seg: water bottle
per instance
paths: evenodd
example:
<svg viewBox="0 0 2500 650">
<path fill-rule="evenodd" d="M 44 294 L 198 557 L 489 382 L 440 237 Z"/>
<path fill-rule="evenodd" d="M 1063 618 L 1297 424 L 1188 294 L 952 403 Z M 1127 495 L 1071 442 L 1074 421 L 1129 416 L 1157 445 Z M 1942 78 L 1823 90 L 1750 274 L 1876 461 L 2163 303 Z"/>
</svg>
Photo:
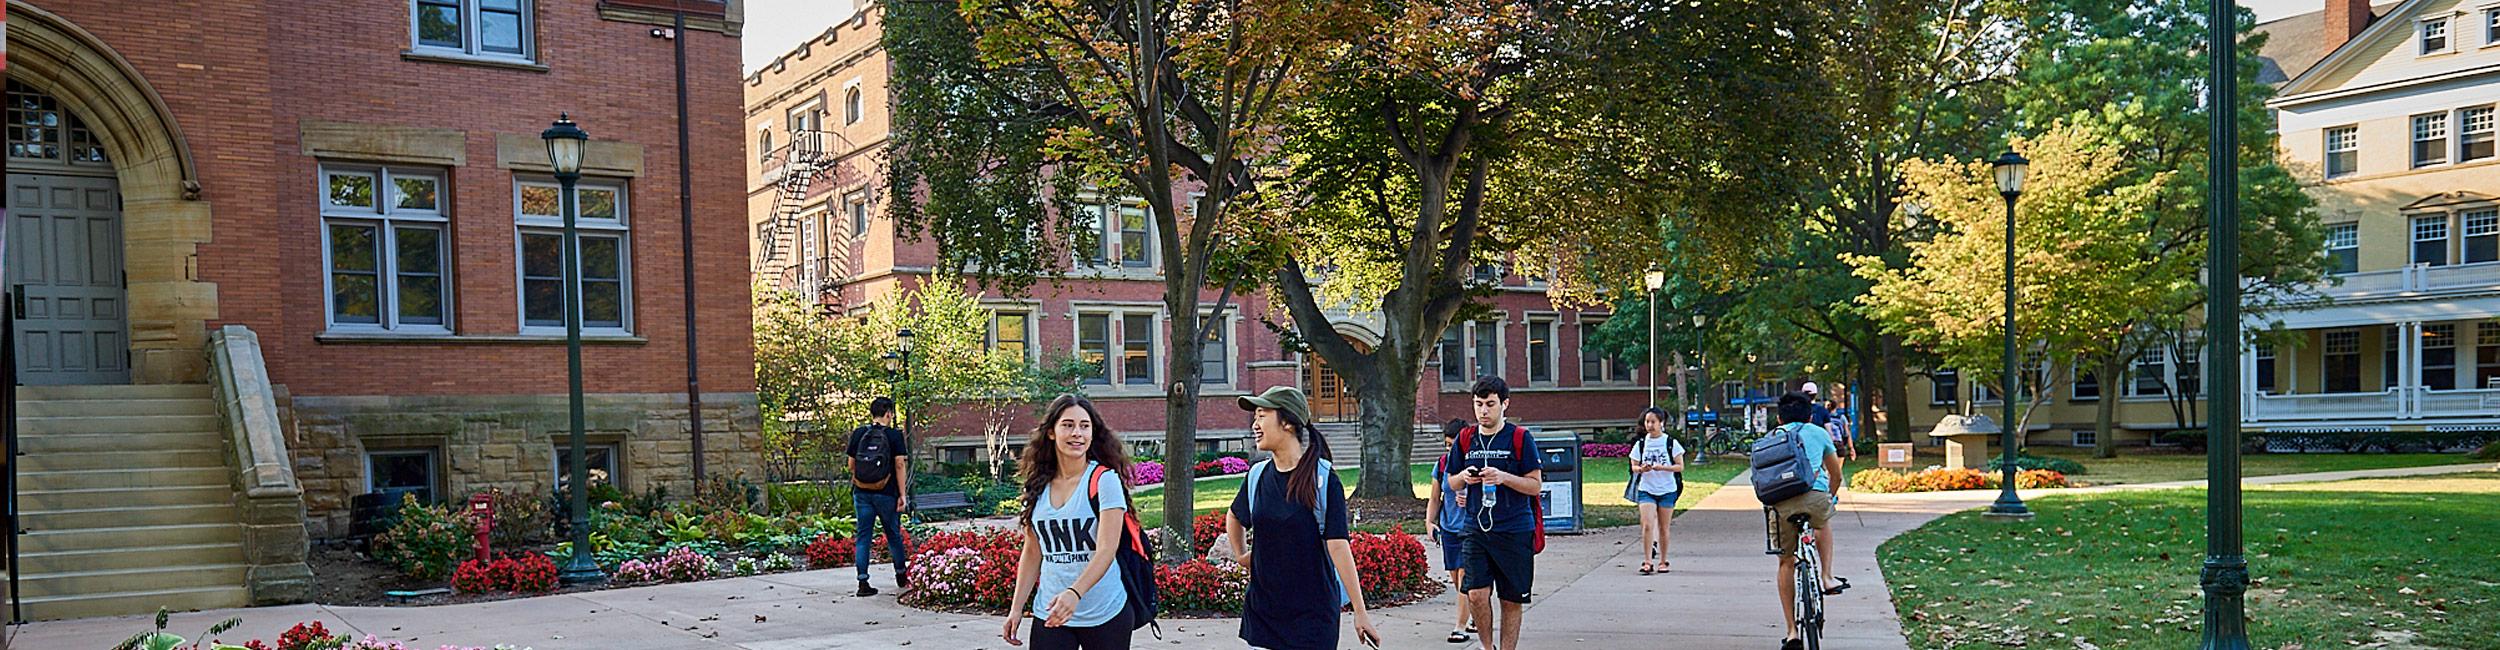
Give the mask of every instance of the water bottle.
<svg viewBox="0 0 2500 650">
<path fill-rule="evenodd" d="M 1481 484 L 1481 497 L 1480 508 L 1489 509 L 1493 508 L 1496 502 L 1497 486 L 1495 483 L 1489 481 Z"/>
</svg>

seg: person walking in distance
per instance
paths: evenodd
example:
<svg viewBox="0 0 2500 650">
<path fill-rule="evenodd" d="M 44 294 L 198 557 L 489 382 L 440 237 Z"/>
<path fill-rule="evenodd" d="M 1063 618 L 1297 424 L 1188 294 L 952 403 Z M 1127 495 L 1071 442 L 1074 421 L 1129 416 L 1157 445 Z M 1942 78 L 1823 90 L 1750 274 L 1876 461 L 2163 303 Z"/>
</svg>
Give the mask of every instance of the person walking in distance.
<svg viewBox="0 0 2500 650">
<path fill-rule="evenodd" d="M 1479 635 L 1483 649 L 1496 650 L 1492 599 L 1498 594 L 1502 606 L 1498 626 L 1499 650 L 1516 650 L 1533 583 L 1535 543 L 1541 526 L 1534 506 L 1542 491 L 1542 472 L 1528 430 L 1504 421 L 1511 392 L 1501 377 L 1487 376 L 1476 380 L 1470 390 L 1476 423 L 1461 435 L 1444 460 L 1454 473 L 1442 483 L 1465 494 L 1474 528 L 1468 537 L 1463 588 L 1471 605 L 1474 619 L 1485 632 Z"/>
<path fill-rule="evenodd" d="M 885 537 L 897 587 L 903 587 L 908 581 L 906 567 L 907 551 L 899 513 L 909 510 L 909 447 L 904 432 L 895 427 L 895 403 L 890 397 L 878 396 L 870 404 L 871 423 L 855 429 L 850 435 L 847 447 L 848 465 L 854 488 L 854 564 L 857 569 L 857 596 L 874 596 L 880 592 L 870 584 L 872 538 L 881 530 Z"/>
<path fill-rule="evenodd" d="M 1466 508 L 1448 481 L 1451 469 L 1446 450 L 1454 448 L 1457 438 L 1469 425 L 1466 419 L 1453 419 L 1443 425 L 1442 436 L 1445 447 L 1445 456 L 1436 461 L 1433 476 L 1436 488 L 1427 500 L 1426 520 L 1432 522 L 1431 535 L 1441 549 L 1441 566 L 1447 572 L 1453 590 L 1463 584 L 1466 535 L 1471 524 Z M 1471 604 L 1466 598 L 1459 598 L 1456 604 L 1456 622 L 1447 639 L 1450 644 L 1466 643 L 1477 630 L 1471 623 Z"/>
<path fill-rule="evenodd" d="M 1024 507 L 1019 523 L 1022 545 L 1009 612 L 1000 635 L 1011 647 L 1024 645 L 1017 632 L 1030 615 L 1030 639 L 1037 650 L 1127 650 L 1135 626 L 1127 609 L 1128 594 L 1119 571 L 1112 570 L 1128 506 L 1124 480 L 1130 463 L 1120 442 L 1087 399 L 1064 394 L 1052 402 L 1024 448 L 1018 467 Z"/>
<path fill-rule="evenodd" d="M 1669 563 L 1666 559 L 1674 508 L 1681 491 L 1681 473 L 1684 468 L 1686 451 L 1677 440 L 1666 432 L 1666 410 L 1654 406 L 1643 410 L 1640 421 L 1642 437 L 1635 440 L 1628 466 L 1634 477 L 1627 487 L 1627 498 L 1638 506 L 1646 558 L 1639 570 L 1643 575 L 1669 571 Z"/>
<path fill-rule="evenodd" d="M 1225 518 L 1227 544 L 1250 573 L 1239 637 L 1252 647 L 1273 650 L 1333 650 L 1339 647 L 1339 611 L 1351 607 L 1358 643 L 1377 648 L 1381 640 L 1371 621 L 1350 544 L 1344 489 L 1334 473 L 1326 439 L 1315 427 L 1303 392 L 1282 386 L 1237 399 L 1241 409 L 1252 412 L 1256 448 L 1273 456 L 1251 466 Z M 1245 546 L 1244 531 L 1255 534 Z"/>
</svg>

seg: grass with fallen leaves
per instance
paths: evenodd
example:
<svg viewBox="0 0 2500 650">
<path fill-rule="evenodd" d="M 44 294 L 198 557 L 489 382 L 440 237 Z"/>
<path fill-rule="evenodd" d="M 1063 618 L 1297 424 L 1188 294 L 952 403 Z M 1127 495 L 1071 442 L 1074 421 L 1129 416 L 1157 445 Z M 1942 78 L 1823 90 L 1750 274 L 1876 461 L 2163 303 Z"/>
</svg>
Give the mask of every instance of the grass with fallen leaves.
<svg viewBox="0 0 2500 650">
<path fill-rule="evenodd" d="M 2204 547 L 2205 492 L 2197 489 L 2045 496 L 2029 502 L 2037 517 L 2021 523 L 1986 521 L 1975 511 L 1950 515 L 1884 543 L 1878 555 L 1911 646 L 1922 648 L 2191 648 L 2199 638 L 2202 598 L 2197 581 Z M 2500 532 L 2500 472 L 2432 477 L 2252 488 L 2246 493 L 2244 535 L 2252 580 L 2247 605 L 2251 640 L 2256 648 L 2489 648 L 2500 630 L 2500 564 L 2492 561 Z"/>
</svg>

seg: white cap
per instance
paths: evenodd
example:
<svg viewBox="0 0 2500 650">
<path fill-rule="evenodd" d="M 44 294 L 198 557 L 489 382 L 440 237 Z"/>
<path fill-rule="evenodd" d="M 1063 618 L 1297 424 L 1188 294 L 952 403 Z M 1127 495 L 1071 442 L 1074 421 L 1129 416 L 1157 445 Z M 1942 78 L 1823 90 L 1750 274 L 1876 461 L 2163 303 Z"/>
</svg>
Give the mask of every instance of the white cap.
<svg viewBox="0 0 2500 650">
<path fill-rule="evenodd" d="M 1801 390 L 1805 393 L 1819 395 L 1818 385 L 1815 382 L 1809 381 L 1804 383 Z"/>
</svg>

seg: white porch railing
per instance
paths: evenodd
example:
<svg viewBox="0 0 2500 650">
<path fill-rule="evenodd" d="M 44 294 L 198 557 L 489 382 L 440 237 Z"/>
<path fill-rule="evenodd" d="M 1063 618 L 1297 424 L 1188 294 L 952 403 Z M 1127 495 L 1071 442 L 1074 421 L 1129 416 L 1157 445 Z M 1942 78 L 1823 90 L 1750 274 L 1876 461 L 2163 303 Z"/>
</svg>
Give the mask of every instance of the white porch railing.
<svg viewBox="0 0 2500 650">
<path fill-rule="evenodd" d="M 2410 294 L 2491 291 L 2500 291 L 2500 264 L 2479 263 L 2462 265 L 2432 266 L 2413 264 L 2389 270 L 2344 274 L 2340 285 L 2322 287 L 2322 293 L 2333 300 L 2348 301 L 2404 297 Z"/>
<path fill-rule="evenodd" d="M 2489 389 L 2467 390 L 2434 390 L 2418 389 L 2415 399 L 2416 410 L 2420 417 L 2427 418 L 2477 416 L 2488 417 L 2500 414 L 2500 390 Z"/>
<path fill-rule="evenodd" d="M 2400 416 L 2401 406 L 2399 391 L 2391 389 L 2374 393 L 2346 393 L 2279 395 L 2263 394 L 2255 396 L 2245 417 L 2252 421 L 2309 420 L 2318 419 L 2393 419 Z"/>
</svg>

